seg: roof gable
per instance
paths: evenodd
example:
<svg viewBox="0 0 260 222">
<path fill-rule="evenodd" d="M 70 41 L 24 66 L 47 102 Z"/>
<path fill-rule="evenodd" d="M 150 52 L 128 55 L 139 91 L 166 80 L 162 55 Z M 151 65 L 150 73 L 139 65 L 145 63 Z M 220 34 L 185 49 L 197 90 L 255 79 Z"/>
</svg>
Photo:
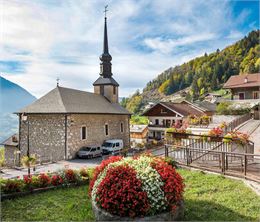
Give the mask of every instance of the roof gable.
<svg viewBox="0 0 260 222">
<path fill-rule="evenodd" d="M 158 103 L 152 107 L 146 111 L 145 111 L 143 115 L 146 116 L 175 116 L 173 117 L 178 116 L 182 116 L 182 114 L 176 112 L 176 111 L 165 105 L 163 104 L 165 103 Z"/>
<path fill-rule="evenodd" d="M 179 103 L 165 102 L 160 102 L 148 110 L 142 115 L 147 116 L 178 116 L 185 117 L 190 115 L 194 115 L 201 116 L 206 114 L 200 109 L 196 108 L 192 105 L 186 102 Z"/>
</svg>

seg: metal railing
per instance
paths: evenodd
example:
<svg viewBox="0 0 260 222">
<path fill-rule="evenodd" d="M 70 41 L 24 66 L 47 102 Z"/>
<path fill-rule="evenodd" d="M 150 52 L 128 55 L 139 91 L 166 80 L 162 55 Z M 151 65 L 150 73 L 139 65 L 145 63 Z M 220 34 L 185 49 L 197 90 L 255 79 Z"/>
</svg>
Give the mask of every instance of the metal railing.
<svg viewBox="0 0 260 222">
<path fill-rule="evenodd" d="M 205 150 L 193 148 L 185 147 L 173 148 L 169 145 L 165 145 L 165 151 L 164 155 L 167 157 L 171 157 L 177 161 L 181 165 L 197 168 L 201 169 L 215 172 L 227 175 L 249 179 L 260 183 L 260 155 L 248 153 L 238 153 L 230 152 L 215 150 Z M 201 158 L 193 158 L 199 156 L 208 157 L 203 159 Z"/>
</svg>

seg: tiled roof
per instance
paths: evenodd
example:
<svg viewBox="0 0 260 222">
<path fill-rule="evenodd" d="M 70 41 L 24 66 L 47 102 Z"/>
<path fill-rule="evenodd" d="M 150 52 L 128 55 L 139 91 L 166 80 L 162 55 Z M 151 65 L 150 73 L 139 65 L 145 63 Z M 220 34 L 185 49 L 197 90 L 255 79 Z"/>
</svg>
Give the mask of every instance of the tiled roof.
<svg viewBox="0 0 260 222">
<path fill-rule="evenodd" d="M 146 125 L 130 125 L 130 132 L 135 132 L 140 133 L 144 131 L 148 126 Z"/>
<path fill-rule="evenodd" d="M 199 116 L 204 115 L 206 114 L 199 109 L 194 106 L 187 103 L 179 103 L 165 102 L 161 102 L 161 104 L 162 104 L 170 109 L 175 111 L 184 116 L 195 115 Z"/>
<path fill-rule="evenodd" d="M 237 75 L 231 76 L 228 80 L 224 85 L 223 88 L 229 89 L 236 88 L 253 87 L 259 86 L 260 88 L 260 73 L 256 73 L 254 74 L 249 74 Z M 245 81 L 246 79 L 247 77 L 247 81 Z"/>
<path fill-rule="evenodd" d="M 17 113 L 35 113 L 39 114 L 44 113 L 76 113 L 107 114 L 125 114 L 130 115 L 130 113 L 125 109 L 118 104 L 109 102 L 104 96 L 88 92 L 68 88 L 60 87 L 56 87 L 48 93 L 30 105 L 18 111 Z"/>
</svg>

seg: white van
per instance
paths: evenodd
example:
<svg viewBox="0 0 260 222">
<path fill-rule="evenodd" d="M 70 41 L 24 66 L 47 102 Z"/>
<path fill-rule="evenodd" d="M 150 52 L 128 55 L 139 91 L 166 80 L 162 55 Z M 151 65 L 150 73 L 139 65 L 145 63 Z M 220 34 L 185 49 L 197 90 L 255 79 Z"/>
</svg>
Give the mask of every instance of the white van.
<svg viewBox="0 0 260 222">
<path fill-rule="evenodd" d="M 102 148 L 102 153 L 103 155 L 110 154 L 115 154 L 119 153 L 119 151 L 123 149 L 123 140 L 121 139 L 110 139 L 112 140 L 107 140 L 103 143 Z"/>
<path fill-rule="evenodd" d="M 100 147 L 101 146 L 97 146 L 96 145 L 92 146 L 88 146 L 80 148 L 80 149 L 77 154 L 78 157 L 81 158 L 89 158 L 98 157 L 102 156 L 102 151 Z"/>
</svg>

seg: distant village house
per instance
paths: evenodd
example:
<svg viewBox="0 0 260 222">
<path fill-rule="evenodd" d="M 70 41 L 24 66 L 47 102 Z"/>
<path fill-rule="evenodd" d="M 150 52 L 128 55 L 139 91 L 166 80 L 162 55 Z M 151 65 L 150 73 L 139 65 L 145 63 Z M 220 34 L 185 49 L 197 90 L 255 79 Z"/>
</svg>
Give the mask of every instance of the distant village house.
<svg viewBox="0 0 260 222">
<path fill-rule="evenodd" d="M 169 102 L 161 102 L 155 105 L 151 108 L 149 110 L 145 111 L 143 115 L 148 117 L 149 121 L 148 130 L 148 140 L 160 140 L 164 139 L 166 129 L 172 126 L 178 122 L 178 123 L 182 124 L 185 119 L 189 116 L 191 115 L 200 116 L 206 115 L 211 113 L 212 112 L 206 113 L 207 110 L 203 108 L 197 106 L 193 104 L 186 101 L 184 101 L 179 103 Z"/>
<path fill-rule="evenodd" d="M 136 148 L 134 147 L 139 147 L 145 145 L 147 142 L 148 126 L 146 125 L 130 125 L 130 137 L 131 147 Z"/>
<path fill-rule="evenodd" d="M 251 74 L 237 75 L 231 76 L 228 80 L 224 85 L 223 88 L 225 89 L 229 89 L 231 92 L 231 99 L 233 100 L 237 100 L 256 99 L 260 99 L 260 73 L 254 73 L 256 74 Z"/>
<path fill-rule="evenodd" d="M 14 134 L 8 138 L 0 144 L 1 145 L 4 147 L 4 157 L 5 161 L 4 165 L 12 167 L 10 166 L 18 165 L 19 163 L 19 154 L 20 152 L 18 148 L 19 141 L 18 140 L 18 134 Z"/>
</svg>

